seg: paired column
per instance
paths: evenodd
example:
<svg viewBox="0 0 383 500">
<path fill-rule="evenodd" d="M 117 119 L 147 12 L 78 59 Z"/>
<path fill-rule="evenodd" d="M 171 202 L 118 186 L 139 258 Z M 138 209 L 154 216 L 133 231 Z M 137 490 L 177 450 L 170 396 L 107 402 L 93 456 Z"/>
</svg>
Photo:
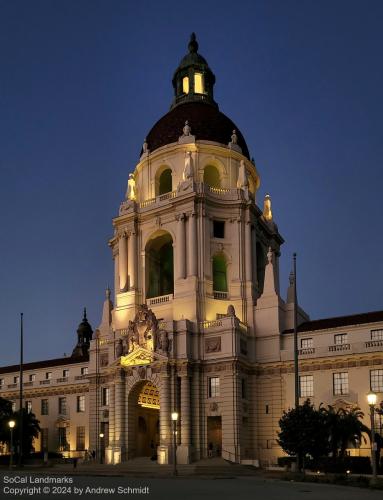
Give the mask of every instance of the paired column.
<svg viewBox="0 0 383 500">
<path fill-rule="evenodd" d="M 190 446 L 191 429 L 190 428 L 191 421 L 190 414 L 190 380 L 187 374 L 181 375 L 181 445 L 186 446 Z"/>
<path fill-rule="evenodd" d="M 125 423 L 125 385 L 124 372 L 119 372 L 115 381 L 115 446 L 120 448 L 121 455 L 124 451 L 125 439 L 124 433 Z"/>
<path fill-rule="evenodd" d="M 176 279 L 185 279 L 185 249 L 186 251 L 185 244 L 185 214 L 181 214 L 176 217 L 177 223 L 176 244 L 177 268 Z"/>
<path fill-rule="evenodd" d="M 170 415 L 170 379 L 169 374 L 165 373 L 161 373 L 160 401 L 160 446 L 168 446 L 171 442 Z"/>
<path fill-rule="evenodd" d="M 119 285 L 121 291 L 125 291 L 127 287 L 128 283 L 128 268 L 127 263 L 128 265 L 127 244 L 127 236 L 124 231 L 120 236 L 118 244 L 119 248 Z"/>
<path fill-rule="evenodd" d="M 245 257 L 246 277 L 246 281 L 251 281 L 252 279 L 252 245 L 251 238 L 252 240 L 251 229 L 251 224 L 250 220 L 249 220 L 245 222 Z"/>
<path fill-rule="evenodd" d="M 131 289 L 136 287 L 136 281 L 137 259 L 137 236 L 135 230 L 130 233 L 129 240 L 129 251 L 128 266 L 128 270 L 130 285 Z"/>
<path fill-rule="evenodd" d="M 197 270 L 197 257 L 198 253 L 197 246 L 197 229 L 196 212 L 192 212 L 188 220 L 188 276 L 196 276 L 198 271 Z"/>
</svg>

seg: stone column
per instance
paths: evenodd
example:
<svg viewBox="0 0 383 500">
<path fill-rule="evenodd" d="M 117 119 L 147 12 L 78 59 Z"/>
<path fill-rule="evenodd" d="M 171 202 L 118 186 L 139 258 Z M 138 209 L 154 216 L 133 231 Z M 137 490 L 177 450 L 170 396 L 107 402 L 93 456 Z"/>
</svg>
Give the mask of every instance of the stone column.
<svg viewBox="0 0 383 500">
<path fill-rule="evenodd" d="M 136 287 L 136 283 L 137 261 L 137 237 L 134 229 L 130 234 L 129 239 L 128 266 L 129 280 L 130 288 L 133 289 Z"/>
<path fill-rule="evenodd" d="M 166 370 L 160 374 L 160 444 L 158 452 L 158 459 L 159 463 L 170 463 L 171 439 L 170 404 L 170 377 Z"/>
<path fill-rule="evenodd" d="M 190 393 L 190 382 L 189 377 L 187 373 L 183 373 L 181 376 L 181 405 L 180 403 L 181 415 L 180 425 L 181 433 L 181 443 L 178 449 L 177 454 L 177 458 L 179 463 L 184 464 L 190 463 L 191 459 L 190 445 L 191 443 L 191 416 Z"/>
<path fill-rule="evenodd" d="M 246 221 L 245 226 L 245 257 L 246 277 L 246 281 L 251 281 L 252 279 L 252 252 L 251 229 L 251 223 L 250 221 Z"/>
<path fill-rule="evenodd" d="M 200 378 L 199 365 L 194 366 L 193 372 L 192 385 L 192 403 L 191 407 L 192 413 L 192 429 L 193 447 L 195 451 L 195 459 L 199 459 L 202 458 L 201 441 L 201 405 L 200 390 L 201 392 L 200 383 Z"/>
<path fill-rule="evenodd" d="M 125 452 L 125 437 L 124 433 L 125 421 L 125 383 L 124 372 L 120 370 L 120 372 L 116 374 L 115 387 L 115 409 L 114 407 L 115 415 L 115 436 L 114 459 L 113 463 L 119 463 L 123 460 Z"/>
<path fill-rule="evenodd" d="M 188 249 L 187 247 L 188 253 L 188 276 L 197 276 L 197 257 L 198 253 L 197 246 L 197 239 L 196 218 L 196 214 L 194 211 L 190 216 L 188 222 Z"/>
<path fill-rule="evenodd" d="M 127 269 L 128 259 L 127 252 L 127 248 L 126 233 L 121 233 L 119 240 L 119 285 L 121 291 L 125 291 L 127 286 L 127 276 L 128 278 Z"/>
<path fill-rule="evenodd" d="M 185 279 L 185 218 L 184 214 L 181 214 L 176 217 L 177 221 L 176 246 L 177 263 L 176 274 L 177 279 Z"/>
<path fill-rule="evenodd" d="M 106 450 L 106 462 L 112 464 L 113 464 L 113 453 L 115 441 L 115 385 L 112 383 L 109 387 L 110 391 L 109 398 L 109 444 Z"/>
</svg>

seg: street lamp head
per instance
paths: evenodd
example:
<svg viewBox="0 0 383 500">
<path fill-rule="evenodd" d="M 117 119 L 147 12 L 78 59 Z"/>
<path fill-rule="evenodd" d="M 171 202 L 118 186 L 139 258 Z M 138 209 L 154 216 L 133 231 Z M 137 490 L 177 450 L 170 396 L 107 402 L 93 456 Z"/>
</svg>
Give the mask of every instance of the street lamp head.
<svg viewBox="0 0 383 500">
<path fill-rule="evenodd" d="M 105 437 L 104 436 L 104 433 L 100 433 L 99 436 L 101 438 Z"/>
<path fill-rule="evenodd" d="M 12 420 L 8 422 L 9 427 L 12 429 L 15 427 L 15 421 Z"/>
<path fill-rule="evenodd" d="M 171 417 L 172 421 L 177 421 L 178 419 L 178 412 L 172 412 Z"/>
<path fill-rule="evenodd" d="M 370 392 L 367 396 L 367 400 L 369 405 L 371 406 L 375 406 L 377 400 L 377 396 L 374 392 Z"/>
</svg>

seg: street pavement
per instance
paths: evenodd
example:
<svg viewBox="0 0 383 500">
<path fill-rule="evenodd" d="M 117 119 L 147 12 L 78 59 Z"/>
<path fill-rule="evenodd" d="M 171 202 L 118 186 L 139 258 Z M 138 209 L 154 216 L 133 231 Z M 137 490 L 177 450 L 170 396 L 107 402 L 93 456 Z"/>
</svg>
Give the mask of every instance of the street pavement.
<svg viewBox="0 0 383 500">
<path fill-rule="evenodd" d="M 109 500 L 122 498 L 160 500 L 202 500 L 206 499 L 235 500 L 304 500 L 382 500 L 382 491 L 343 486 L 309 483 L 289 482 L 255 476 L 234 478 L 206 479 L 193 477 L 187 478 L 132 478 L 125 476 L 95 476 L 63 474 L 48 473 L 40 474 L 26 471 L 21 473 L 15 471 L 9 472 L 2 470 L 0 474 L 0 499 L 19 499 L 50 500 L 62 498 L 69 500 L 78 500 L 79 498 Z"/>
</svg>

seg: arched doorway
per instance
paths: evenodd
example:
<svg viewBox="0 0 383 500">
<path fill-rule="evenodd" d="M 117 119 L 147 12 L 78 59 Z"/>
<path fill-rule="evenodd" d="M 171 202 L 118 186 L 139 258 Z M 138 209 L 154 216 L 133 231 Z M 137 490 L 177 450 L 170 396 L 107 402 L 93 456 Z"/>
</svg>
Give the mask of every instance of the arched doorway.
<svg viewBox="0 0 383 500">
<path fill-rule="evenodd" d="M 146 286 L 146 298 L 150 298 L 165 295 L 172 294 L 174 290 L 174 277 L 173 254 L 173 241 L 171 236 L 168 232 L 162 231 L 158 231 L 151 237 L 146 245 L 145 252 Z"/>
<path fill-rule="evenodd" d="M 129 398 L 129 416 L 128 420 L 129 432 L 129 458 L 142 457 L 148 457 L 155 458 L 157 451 L 157 447 L 159 443 L 159 389 L 150 381 L 146 380 L 136 384 L 136 386 L 130 391 Z"/>
</svg>

